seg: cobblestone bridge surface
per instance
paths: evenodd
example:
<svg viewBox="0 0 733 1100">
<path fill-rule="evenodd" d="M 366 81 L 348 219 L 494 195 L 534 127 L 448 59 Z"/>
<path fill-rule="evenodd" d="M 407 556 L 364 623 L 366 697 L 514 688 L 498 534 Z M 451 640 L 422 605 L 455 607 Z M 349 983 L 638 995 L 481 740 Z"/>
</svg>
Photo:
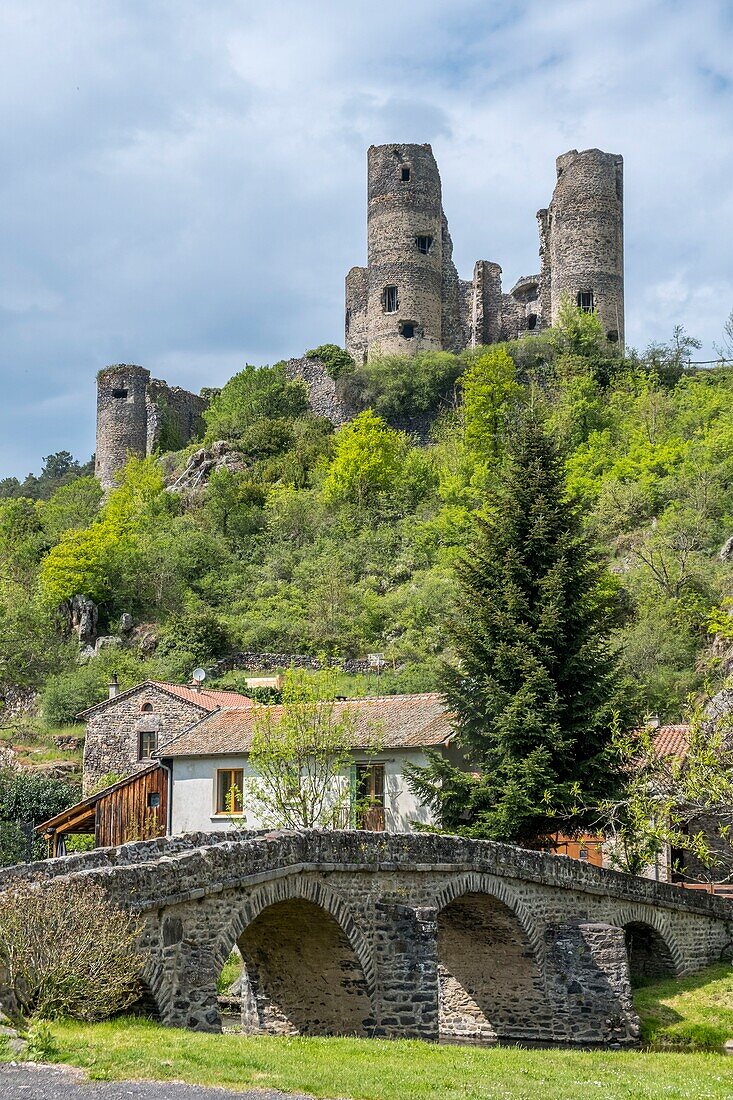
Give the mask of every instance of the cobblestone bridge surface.
<svg viewBox="0 0 733 1100">
<path fill-rule="evenodd" d="M 142 914 L 146 999 L 166 1024 L 215 1031 L 222 1028 L 215 983 L 235 945 L 244 959 L 241 999 L 242 1026 L 250 1032 L 377 1035 L 459 1040 L 628 1045 L 638 1041 L 638 1023 L 631 1000 L 630 981 L 637 977 L 688 974 L 731 954 L 733 911 L 724 899 L 505 845 L 432 835 L 391 835 L 360 832 L 281 832 L 252 834 L 199 834 L 126 845 L 0 872 L 0 891 L 29 875 L 42 881 L 61 875 L 102 882 L 113 901 Z"/>
</svg>

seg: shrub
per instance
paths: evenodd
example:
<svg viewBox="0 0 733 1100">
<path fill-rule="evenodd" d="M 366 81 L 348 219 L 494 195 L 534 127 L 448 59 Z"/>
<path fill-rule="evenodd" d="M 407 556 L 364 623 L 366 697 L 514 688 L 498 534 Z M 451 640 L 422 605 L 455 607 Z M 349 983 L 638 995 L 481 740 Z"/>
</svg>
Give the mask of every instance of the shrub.
<svg viewBox="0 0 733 1100">
<path fill-rule="evenodd" d="M 159 647 L 159 654 L 169 663 L 184 654 L 186 659 L 193 659 L 194 664 L 201 664 L 224 655 L 231 648 L 231 638 L 226 623 L 207 610 L 189 612 L 174 616 L 169 620 Z M 193 671 L 193 665 L 187 672 Z"/>
<path fill-rule="evenodd" d="M 13 992 L 16 1012 L 23 1017 L 55 1018 L 62 1016 L 88 1021 L 105 1019 L 131 1005 L 139 996 L 141 961 L 136 945 L 141 928 L 138 919 L 110 903 L 108 896 L 99 884 L 56 879 L 50 882 L 22 882 L 0 894 L 0 989 Z"/>
<path fill-rule="evenodd" d="M 325 344 L 305 352 L 305 357 L 309 359 L 319 359 L 324 365 L 329 376 L 335 381 L 354 370 L 355 363 L 350 354 L 336 344 Z"/>
<path fill-rule="evenodd" d="M 42 838 L 34 834 L 30 839 L 21 827 L 21 823 L 38 823 L 51 817 L 76 803 L 80 795 L 78 784 L 68 782 L 22 769 L 0 771 L 0 866 L 9 865 L 30 857 L 41 858 L 45 855 L 45 844 Z"/>
<path fill-rule="evenodd" d="M 455 383 L 463 368 L 463 363 L 458 357 L 447 352 L 421 352 L 413 357 L 374 357 L 341 378 L 341 387 L 345 400 L 355 408 L 371 408 L 380 416 L 390 421 L 400 422 L 409 418 L 420 417 L 434 412 L 451 397 Z"/>
</svg>

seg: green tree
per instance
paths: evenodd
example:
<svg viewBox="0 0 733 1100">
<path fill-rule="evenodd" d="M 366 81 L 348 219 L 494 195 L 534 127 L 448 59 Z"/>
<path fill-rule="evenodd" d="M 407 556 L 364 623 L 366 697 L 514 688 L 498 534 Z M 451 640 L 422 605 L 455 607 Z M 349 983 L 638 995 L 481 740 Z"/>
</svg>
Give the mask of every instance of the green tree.
<svg viewBox="0 0 733 1100">
<path fill-rule="evenodd" d="M 81 792 L 77 784 L 55 779 L 24 770 L 1 770 L 0 775 L 0 867 L 23 861 L 29 854 L 34 858 L 39 859 L 45 856 L 45 842 L 36 834 L 30 835 L 30 854 L 29 847 L 29 837 L 24 834 L 22 827 L 40 823 L 77 802 Z"/>
<path fill-rule="evenodd" d="M 305 357 L 309 359 L 318 359 L 323 363 L 330 377 L 335 381 L 343 375 L 351 372 L 354 368 L 354 361 L 348 352 L 336 344 L 324 344 L 305 352 Z"/>
<path fill-rule="evenodd" d="M 530 408 L 514 427 L 508 467 L 485 512 L 475 519 L 475 538 L 458 565 L 459 592 L 456 618 L 451 631 L 457 663 L 446 674 L 445 692 L 455 720 L 458 739 L 471 770 L 463 773 L 434 754 L 428 770 L 413 770 L 412 785 L 436 810 L 442 827 L 471 836 L 534 843 L 558 828 L 555 813 L 568 813 L 565 828 L 581 827 L 583 816 L 569 813 L 576 784 L 597 800 L 613 791 L 619 781 L 610 746 L 615 711 L 621 704 L 617 670 L 608 642 L 612 622 L 608 582 L 582 531 L 580 519 L 566 500 L 562 467 L 556 451 L 535 411 Z"/>
<path fill-rule="evenodd" d="M 509 415 L 523 394 L 523 390 L 517 381 L 514 362 L 503 346 L 499 345 L 484 352 L 473 361 L 462 376 L 460 381 L 464 397 L 465 440 L 468 447 L 484 461 L 494 461 L 503 449 Z"/>
<path fill-rule="evenodd" d="M 304 414 L 308 408 L 307 390 L 302 382 L 288 380 L 282 365 L 258 368 L 248 365 L 234 376 L 212 400 L 204 415 L 207 427 L 206 440 L 210 442 L 220 439 L 239 440 L 259 422 L 277 419 L 291 420 Z"/>
<path fill-rule="evenodd" d="M 340 429 L 335 438 L 335 453 L 324 483 L 324 495 L 329 502 L 354 504 L 359 512 L 374 502 L 380 495 L 394 488 L 400 475 L 406 444 L 404 436 L 390 427 L 370 410 L 366 410 Z"/>
</svg>

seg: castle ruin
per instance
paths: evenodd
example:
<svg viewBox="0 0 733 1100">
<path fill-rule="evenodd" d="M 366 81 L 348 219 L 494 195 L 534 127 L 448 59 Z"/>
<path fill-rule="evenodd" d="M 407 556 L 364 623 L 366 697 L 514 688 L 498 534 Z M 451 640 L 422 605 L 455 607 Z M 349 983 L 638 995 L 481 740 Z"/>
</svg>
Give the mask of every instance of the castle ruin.
<svg viewBox="0 0 733 1100">
<path fill-rule="evenodd" d="M 557 181 L 549 207 L 538 212 L 541 273 L 520 278 L 508 294 L 502 291 L 501 267 L 493 261 L 477 260 L 471 281 L 459 279 L 452 257 L 452 241 L 443 207 L 440 175 L 430 145 L 393 144 L 369 147 L 368 153 L 368 267 L 353 267 L 346 278 L 345 344 L 355 361 L 363 362 L 372 354 L 403 355 L 425 350 L 451 351 L 508 340 L 552 325 L 565 295 L 582 310 L 597 314 L 610 341 L 624 347 L 623 241 L 623 158 L 597 150 L 572 150 L 557 158 Z"/>
<path fill-rule="evenodd" d="M 520 278 L 508 294 L 502 290 L 500 265 L 489 260 L 477 260 L 471 281 L 459 279 L 452 257 L 452 241 L 443 209 L 441 182 L 436 162 L 429 144 L 388 144 L 368 149 L 368 266 L 352 268 L 346 278 L 345 346 L 356 362 L 363 362 L 373 353 L 404 355 L 424 350 L 453 351 L 508 340 L 547 328 L 555 321 L 565 296 L 584 311 L 596 313 L 609 340 L 624 349 L 623 209 L 623 157 L 595 149 L 567 152 L 556 159 L 557 180 L 549 207 L 538 212 L 541 273 Z M 98 374 L 96 474 L 105 490 L 111 488 L 130 454 L 141 456 L 181 448 L 201 433 L 207 399 L 152 378 L 149 371 L 137 365 L 114 365 Z M 350 416 L 322 362 L 303 357 L 283 364 L 288 377 L 304 381 L 313 410 L 339 426 Z"/>
<path fill-rule="evenodd" d="M 175 450 L 183 447 L 203 430 L 202 414 L 207 405 L 206 399 L 177 387 L 169 387 L 166 382 L 151 378 L 150 371 L 138 365 L 118 364 L 100 371 L 97 377 L 97 412 L 95 474 L 105 491 L 115 486 L 117 475 L 124 467 L 130 455 L 144 457 L 158 450 Z"/>
</svg>

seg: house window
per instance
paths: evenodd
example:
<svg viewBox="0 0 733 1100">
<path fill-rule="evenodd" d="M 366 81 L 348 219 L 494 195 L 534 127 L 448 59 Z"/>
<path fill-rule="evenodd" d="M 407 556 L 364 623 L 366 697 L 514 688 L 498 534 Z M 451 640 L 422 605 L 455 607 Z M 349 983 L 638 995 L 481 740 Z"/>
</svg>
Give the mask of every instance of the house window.
<svg viewBox="0 0 733 1100">
<path fill-rule="evenodd" d="M 385 769 L 383 764 L 357 763 L 354 770 L 353 799 L 353 807 L 356 827 L 372 831 L 384 831 L 385 825 Z"/>
<path fill-rule="evenodd" d="M 527 328 L 531 331 L 536 329 L 537 323 L 537 315 L 532 313 L 528 315 L 527 320 Z"/>
<path fill-rule="evenodd" d="M 157 730 L 148 728 L 140 730 L 139 735 L 139 759 L 146 759 L 151 757 L 157 746 Z"/>
<path fill-rule="evenodd" d="M 411 171 L 410 167 L 404 166 L 401 169 L 401 182 L 409 182 L 411 177 Z"/>
<path fill-rule="evenodd" d="M 415 334 L 415 322 L 402 322 L 400 325 L 400 333 L 403 338 L 408 339 L 414 338 Z"/>
<path fill-rule="evenodd" d="M 425 255 L 430 254 L 432 248 L 433 240 L 431 236 L 424 235 L 416 236 L 416 245 L 419 252 Z"/>
<path fill-rule="evenodd" d="M 147 796 L 147 807 L 154 810 L 160 808 L 161 797 L 159 792 L 149 792 Z"/>
<path fill-rule="evenodd" d="M 128 389 L 112 389 L 112 397 L 119 399 L 126 399 L 128 396 Z"/>
<path fill-rule="evenodd" d="M 141 708 L 142 712 L 149 713 L 153 712 L 153 704 L 149 702 L 145 702 Z"/>
<path fill-rule="evenodd" d="M 589 313 L 593 312 L 594 308 L 594 300 L 592 291 L 580 291 L 577 296 L 577 304 L 579 309 L 584 312 Z"/>
<path fill-rule="evenodd" d="M 383 293 L 383 312 L 388 313 L 396 313 L 399 307 L 398 290 L 397 286 L 389 285 L 384 288 Z"/>
<path fill-rule="evenodd" d="M 217 774 L 216 793 L 216 814 L 243 814 L 243 769 L 218 769 Z"/>
</svg>

